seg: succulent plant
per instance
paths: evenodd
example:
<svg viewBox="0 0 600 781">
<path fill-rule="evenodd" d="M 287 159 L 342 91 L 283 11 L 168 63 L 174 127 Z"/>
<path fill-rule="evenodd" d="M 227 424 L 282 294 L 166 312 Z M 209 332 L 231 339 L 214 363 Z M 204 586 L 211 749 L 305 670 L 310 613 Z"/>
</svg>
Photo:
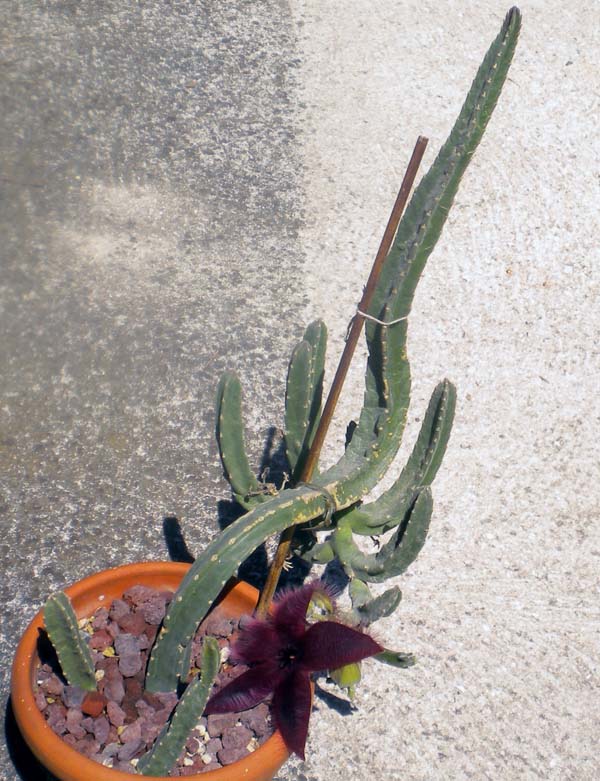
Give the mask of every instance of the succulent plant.
<svg viewBox="0 0 600 781">
<path fill-rule="evenodd" d="M 301 669 L 293 666 L 295 686 L 288 677 L 270 686 L 289 689 L 301 714 L 292 725 L 279 718 L 292 750 L 302 753 L 308 717 L 307 694 L 308 670 L 337 666 L 331 675 L 350 690 L 360 678 L 359 661 L 368 655 L 400 668 L 413 665 L 416 659 L 410 654 L 383 649 L 364 633 L 364 627 L 396 610 L 402 596 L 396 585 L 374 597 L 367 583 L 382 583 L 403 573 L 414 561 L 426 539 L 433 511 L 431 485 L 443 459 L 453 422 L 456 400 L 454 385 L 445 379 L 435 387 L 410 457 L 393 485 L 374 501 L 364 501 L 368 493 L 379 484 L 397 454 L 404 431 L 410 399 L 411 381 L 406 345 L 407 321 L 418 280 L 440 235 L 463 174 L 481 138 L 503 86 L 518 39 L 521 17 L 519 10 L 512 7 L 482 63 L 447 141 L 415 190 L 384 263 L 369 310 L 365 329 L 368 354 L 363 405 L 358 421 L 349 425 L 345 451 L 335 465 L 322 471 L 317 468 L 307 483 L 301 479 L 321 415 L 327 329 L 322 321 L 314 321 L 306 329 L 289 362 L 285 402 L 285 449 L 289 482 L 280 491 L 266 491 L 251 468 L 245 451 L 241 384 L 234 373 L 225 373 L 218 386 L 216 435 L 224 471 L 235 499 L 247 512 L 231 524 L 197 557 L 173 598 L 150 655 L 145 687 L 152 692 L 174 691 L 188 683 L 191 642 L 196 629 L 240 564 L 272 535 L 301 529 L 293 550 L 312 565 L 337 560 L 348 577 L 354 629 L 337 624 L 337 632 L 348 630 L 347 645 L 354 652 L 315 659 Z M 46 604 L 46 624 L 61 661 L 72 668 L 67 674 L 91 687 L 89 661 L 62 597 Z M 190 682 L 170 728 L 140 767 L 164 769 L 181 735 L 180 725 L 192 720 L 207 698 L 215 659 L 207 651 L 202 679 Z M 310 659 L 311 641 L 297 639 L 328 632 L 327 622 L 305 629 L 305 616 L 293 615 L 287 629 L 281 626 L 281 607 L 277 607 L 275 617 L 254 625 L 257 635 L 270 637 L 272 653 L 280 653 L 282 638 L 301 623 L 302 631 L 294 635 Z M 255 667 L 244 679 L 209 700 L 208 710 L 254 700 L 266 687 Z M 363 552 L 360 537 L 378 538 L 389 535 L 373 554 Z M 242 694 L 243 683 L 248 683 L 254 694 Z M 72 643 L 78 651 L 64 650 Z"/>
<path fill-rule="evenodd" d="M 172 715 L 170 720 L 156 740 L 151 750 L 141 757 L 137 766 L 137 772 L 151 776 L 165 776 L 175 763 L 189 735 L 203 714 L 220 665 L 220 651 L 217 639 L 208 636 L 203 641 L 201 674 L 195 677 L 187 686 Z"/>
<path fill-rule="evenodd" d="M 368 353 L 363 406 L 358 422 L 352 426 L 345 451 L 335 466 L 314 475 L 309 485 L 296 482 L 320 416 L 327 329 L 320 320 L 310 324 L 292 354 L 286 383 L 285 440 L 291 484 L 272 497 L 264 492 L 249 465 L 244 443 L 240 382 L 233 372 L 225 374 L 217 392 L 217 440 L 225 473 L 235 498 L 248 512 L 226 528 L 196 559 L 172 602 L 151 655 L 145 683 L 151 691 L 174 690 L 186 671 L 186 649 L 198 624 L 242 561 L 269 537 L 292 527 L 308 530 L 308 542 L 300 552 L 310 562 L 325 563 L 337 557 L 351 581 L 380 583 L 405 571 L 425 543 L 433 506 L 430 486 L 443 458 L 452 425 L 456 396 L 454 386 L 446 379 L 435 388 L 410 458 L 394 485 L 374 502 L 363 503 L 364 496 L 380 482 L 398 451 L 406 422 L 411 382 L 406 346 L 407 320 L 418 280 L 442 230 L 462 176 L 480 140 L 500 94 L 517 42 L 521 18 L 519 10 L 513 7 L 484 58 L 453 129 L 431 167 L 414 192 L 383 267 L 369 315 L 391 326 L 368 320 L 365 328 Z M 356 608 L 368 622 L 397 603 L 394 591 L 378 601 L 367 600 Z M 376 537 L 394 531 L 376 554 L 364 554 L 355 539 L 363 535 Z M 326 533 L 326 539 L 316 541 L 315 526 Z M 386 661 L 407 657 L 390 652 Z"/>
<path fill-rule="evenodd" d="M 57 654 L 63 674 L 69 684 L 77 686 L 86 691 L 94 691 L 97 685 L 91 652 L 80 630 L 75 612 L 67 595 L 63 592 L 57 592 L 49 597 L 44 606 L 44 617 L 47 634 Z"/>
</svg>

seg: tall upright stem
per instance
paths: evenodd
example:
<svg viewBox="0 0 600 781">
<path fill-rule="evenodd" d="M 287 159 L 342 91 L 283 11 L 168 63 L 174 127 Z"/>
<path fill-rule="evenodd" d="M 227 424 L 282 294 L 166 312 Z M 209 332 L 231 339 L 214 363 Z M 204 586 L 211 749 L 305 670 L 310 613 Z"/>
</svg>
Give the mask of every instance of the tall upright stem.
<svg viewBox="0 0 600 781">
<path fill-rule="evenodd" d="M 300 477 L 298 482 L 309 482 L 316 465 L 357 344 L 362 330 L 365 318 L 362 313 L 367 313 L 386 257 L 390 249 L 428 141 L 425 137 L 419 136 L 416 143 L 377 253 L 356 314 L 353 318 L 345 344 L 324 408 Z M 295 529 L 292 525 L 281 534 L 278 546 L 259 599 L 256 612 L 260 616 L 266 615 L 277 586 L 282 569 L 290 549 Z"/>
</svg>

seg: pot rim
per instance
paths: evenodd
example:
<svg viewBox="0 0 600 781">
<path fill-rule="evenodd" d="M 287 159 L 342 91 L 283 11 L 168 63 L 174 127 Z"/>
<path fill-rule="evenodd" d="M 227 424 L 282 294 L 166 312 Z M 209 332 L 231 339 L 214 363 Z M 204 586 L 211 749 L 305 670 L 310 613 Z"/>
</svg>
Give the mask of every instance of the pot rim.
<svg viewBox="0 0 600 781">
<path fill-rule="evenodd" d="M 35 701 L 33 686 L 35 670 L 39 661 L 37 650 L 39 631 L 43 626 L 43 609 L 40 609 L 31 621 L 22 636 L 14 657 L 11 680 L 11 700 L 16 722 L 28 746 L 39 760 L 62 781 L 87 781 L 90 777 L 100 781 L 130 781 L 133 775 L 104 766 L 80 753 L 63 741 L 47 724 Z M 102 602 L 104 591 L 111 591 L 110 598 L 120 589 L 121 594 L 140 577 L 149 586 L 154 578 L 159 580 L 155 587 L 167 586 L 174 589 L 190 567 L 188 563 L 146 561 L 103 570 L 76 582 L 64 589 L 68 596 L 75 601 L 74 607 L 79 618 L 89 614 L 90 604 Z M 187 776 L 191 781 L 235 781 L 241 779 L 262 781 L 270 778 L 290 755 L 278 730 L 261 745 L 246 757 L 220 769 Z M 226 594 L 224 600 L 233 595 L 234 602 L 255 606 L 258 598 L 258 590 L 246 583 L 238 580 Z M 155 776 L 153 781 L 171 781 L 172 776 Z M 127 581 L 128 585 L 116 587 L 122 581 Z M 137 776 L 144 779 L 150 776 Z"/>
</svg>

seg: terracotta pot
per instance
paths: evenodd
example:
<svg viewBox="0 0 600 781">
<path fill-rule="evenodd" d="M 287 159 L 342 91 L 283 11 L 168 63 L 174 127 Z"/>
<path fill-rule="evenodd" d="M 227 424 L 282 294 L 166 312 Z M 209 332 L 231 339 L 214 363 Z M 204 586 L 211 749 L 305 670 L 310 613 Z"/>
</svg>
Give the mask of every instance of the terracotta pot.
<svg viewBox="0 0 600 781">
<path fill-rule="evenodd" d="M 84 756 L 64 742 L 47 724 L 34 699 L 35 672 L 39 662 L 37 647 L 39 631 L 44 625 L 41 610 L 27 628 L 18 646 L 13 665 L 11 687 L 12 706 L 19 729 L 31 750 L 49 771 L 64 781 L 130 781 L 137 776 L 106 767 Z M 189 568 L 188 564 L 168 562 L 149 562 L 123 566 L 104 571 L 81 580 L 66 589 L 78 617 L 88 617 L 99 605 L 107 605 L 130 587 L 138 584 L 174 591 Z M 289 755 L 279 732 L 275 732 L 263 745 L 243 759 L 221 769 L 186 777 L 193 781 L 270 781 Z M 256 589 L 240 581 L 226 593 L 219 604 L 219 609 L 232 618 L 252 611 L 259 597 Z M 172 781 L 170 776 L 153 777 L 155 781 Z"/>
</svg>

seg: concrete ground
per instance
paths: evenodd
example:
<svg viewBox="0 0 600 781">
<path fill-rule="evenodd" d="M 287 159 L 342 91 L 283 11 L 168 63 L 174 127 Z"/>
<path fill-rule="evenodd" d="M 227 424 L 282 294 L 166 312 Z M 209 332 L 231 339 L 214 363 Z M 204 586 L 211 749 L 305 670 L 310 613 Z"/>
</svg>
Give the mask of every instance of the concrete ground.
<svg viewBox="0 0 600 781">
<path fill-rule="evenodd" d="M 330 327 L 330 376 L 417 134 L 430 137 L 426 166 L 445 138 L 485 50 L 509 7 L 497 0 L 435 2 L 406 0 L 276 0 L 199 3 L 9 0 L 0 8 L 1 364 L 0 441 L 3 704 L 15 640 L 50 591 L 99 568 L 129 561 L 166 558 L 162 519 L 177 517 L 192 552 L 207 543 L 230 510 L 213 440 L 213 396 L 220 371 L 235 368 L 243 379 L 249 438 L 257 463 L 269 425 L 280 425 L 287 359 L 306 322 L 321 315 Z M 409 326 L 414 403 L 397 474 L 435 382 L 446 375 L 458 386 L 457 418 L 446 459 L 434 486 L 436 506 L 430 539 L 414 567 L 398 581 L 405 595 L 399 613 L 379 624 L 377 636 L 391 646 L 418 654 L 418 666 L 404 672 L 366 662 L 356 710 L 344 716 L 317 699 L 305 763 L 290 760 L 279 781 L 502 779 L 596 780 L 600 775 L 599 633 L 598 345 L 597 146 L 599 13 L 597 3 L 523 0 L 523 32 L 509 80 L 417 293 Z M 354 364 L 324 459 L 338 455 L 345 425 L 361 404 L 361 358 Z M 8 720 L 11 755 L 2 747 L 0 779 L 41 779 L 21 753 Z"/>
</svg>

